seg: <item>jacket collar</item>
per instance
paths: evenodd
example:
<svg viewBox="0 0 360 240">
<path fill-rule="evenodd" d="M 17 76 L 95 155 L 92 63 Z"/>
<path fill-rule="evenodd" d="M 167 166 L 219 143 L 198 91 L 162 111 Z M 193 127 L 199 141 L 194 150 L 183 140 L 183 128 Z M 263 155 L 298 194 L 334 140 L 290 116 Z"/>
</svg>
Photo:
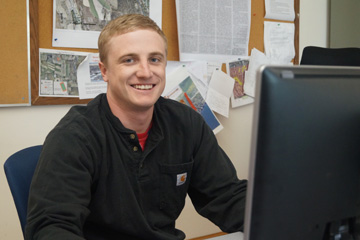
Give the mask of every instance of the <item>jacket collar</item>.
<svg viewBox="0 0 360 240">
<path fill-rule="evenodd" d="M 96 99 L 93 100 L 101 102 L 99 104 L 100 109 L 99 110 L 100 112 L 103 111 L 105 116 L 115 129 L 119 132 L 123 134 L 129 134 L 134 133 L 136 132 L 132 130 L 124 127 L 120 120 L 112 113 L 109 105 L 107 99 L 106 94 L 101 94 L 95 98 Z M 150 128 L 149 136 L 147 141 L 158 141 L 162 139 L 163 139 L 163 130 L 160 124 L 161 115 L 159 112 L 160 107 L 161 109 L 161 104 L 164 100 L 161 96 L 155 104 L 153 118 L 153 125 L 151 129 Z"/>
</svg>

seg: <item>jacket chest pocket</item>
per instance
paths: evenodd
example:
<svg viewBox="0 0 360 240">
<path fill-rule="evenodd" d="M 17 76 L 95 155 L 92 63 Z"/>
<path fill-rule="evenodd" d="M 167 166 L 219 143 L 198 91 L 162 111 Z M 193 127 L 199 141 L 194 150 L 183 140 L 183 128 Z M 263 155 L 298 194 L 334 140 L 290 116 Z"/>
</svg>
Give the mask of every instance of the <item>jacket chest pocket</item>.
<svg viewBox="0 0 360 240">
<path fill-rule="evenodd" d="M 189 161 L 191 162 L 180 164 L 171 165 L 169 164 L 160 164 L 161 180 L 161 190 L 160 209 L 164 211 L 167 216 L 168 213 L 170 218 L 177 218 L 181 212 L 185 204 L 185 200 L 190 181 L 193 164 L 193 161 Z"/>
</svg>

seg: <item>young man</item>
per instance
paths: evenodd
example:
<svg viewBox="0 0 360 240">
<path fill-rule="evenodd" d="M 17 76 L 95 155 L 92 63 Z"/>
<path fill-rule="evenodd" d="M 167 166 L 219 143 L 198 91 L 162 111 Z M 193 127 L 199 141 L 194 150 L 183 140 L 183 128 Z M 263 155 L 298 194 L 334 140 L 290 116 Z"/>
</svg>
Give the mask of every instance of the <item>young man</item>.
<svg viewBox="0 0 360 240">
<path fill-rule="evenodd" d="M 184 239 L 186 234 L 175 228 L 175 221 L 184 207 L 186 194 L 189 194 L 196 209 L 201 215 L 209 219 L 226 232 L 240 231 L 243 225 L 246 185 L 246 180 L 240 181 L 231 162 L 219 146 L 213 133 L 199 113 L 180 103 L 160 97 L 165 85 L 165 74 L 167 47 L 166 37 L 152 20 L 142 15 L 125 15 L 114 20 L 105 27 L 99 37 L 100 68 L 104 79 L 108 84 L 107 94 L 99 95 L 86 106 L 74 106 L 49 134 L 45 141 L 40 159 L 34 175 L 30 192 L 26 233 L 26 239 L 157 239 Z"/>
</svg>

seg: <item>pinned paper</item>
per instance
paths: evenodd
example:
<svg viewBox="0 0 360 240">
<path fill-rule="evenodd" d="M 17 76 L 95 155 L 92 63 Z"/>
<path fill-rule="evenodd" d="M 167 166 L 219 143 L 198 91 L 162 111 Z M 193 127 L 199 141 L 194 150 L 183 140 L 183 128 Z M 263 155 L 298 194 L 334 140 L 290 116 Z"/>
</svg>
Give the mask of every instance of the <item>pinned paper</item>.
<svg viewBox="0 0 360 240">
<path fill-rule="evenodd" d="M 209 85 L 208 93 L 207 94 L 206 101 L 211 109 L 216 112 L 228 118 L 229 116 L 229 100 L 231 96 L 233 89 L 235 81 L 235 80 L 220 70 L 215 70 L 217 71 L 214 71 L 211 79 Z"/>
</svg>

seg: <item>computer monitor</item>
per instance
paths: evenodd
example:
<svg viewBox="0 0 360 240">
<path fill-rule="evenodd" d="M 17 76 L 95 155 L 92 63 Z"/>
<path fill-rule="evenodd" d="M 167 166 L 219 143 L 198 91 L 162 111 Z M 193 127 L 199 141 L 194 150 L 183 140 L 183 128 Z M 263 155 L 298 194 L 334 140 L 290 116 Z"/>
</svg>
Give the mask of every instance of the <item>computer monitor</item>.
<svg viewBox="0 0 360 240">
<path fill-rule="evenodd" d="M 254 117 L 248 191 L 245 217 L 244 240 L 341 240 L 360 239 L 359 221 L 360 211 L 360 68 L 311 66 L 262 66 L 258 74 L 254 110 Z"/>
</svg>

